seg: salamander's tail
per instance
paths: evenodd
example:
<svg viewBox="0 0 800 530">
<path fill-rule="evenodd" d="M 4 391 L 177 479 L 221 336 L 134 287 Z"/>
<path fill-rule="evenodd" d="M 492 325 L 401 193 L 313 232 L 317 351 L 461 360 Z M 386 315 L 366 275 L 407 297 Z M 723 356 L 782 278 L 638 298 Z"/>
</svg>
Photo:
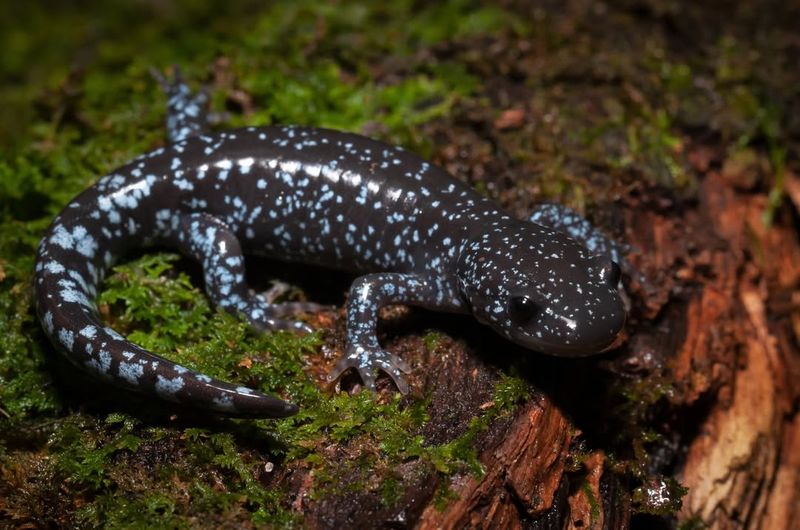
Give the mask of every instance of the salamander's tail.
<svg viewBox="0 0 800 530">
<path fill-rule="evenodd" d="M 40 245 L 36 261 L 35 287 L 38 316 L 49 338 L 76 365 L 108 381 L 144 394 L 153 395 L 178 404 L 209 410 L 231 416 L 280 418 L 297 413 L 297 406 L 246 387 L 233 385 L 190 370 L 154 354 L 131 342 L 101 323 L 97 316 L 95 302 L 97 288 L 112 261 L 112 254 L 100 248 L 110 242 L 101 234 L 93 234 L 86 228 L 92 223 L 82 222 L 79 216 L 64 215 L 53 222 Z"/>
</svg>

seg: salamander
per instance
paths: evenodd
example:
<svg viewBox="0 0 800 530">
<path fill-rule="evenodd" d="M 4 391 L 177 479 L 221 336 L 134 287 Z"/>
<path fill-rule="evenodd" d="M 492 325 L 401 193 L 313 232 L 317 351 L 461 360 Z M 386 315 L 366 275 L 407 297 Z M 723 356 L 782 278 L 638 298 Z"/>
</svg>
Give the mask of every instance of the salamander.
<svg viewBox="0 0 800 530">
<path fill-rule="evenodd" d="M 37 251 L 34 283 L 37 314 L 48 337 L 75 365 L 114 384 L 173 402 L 232 416 L 283 417 L 296 413 L 298 406 L 247 387 L 224 382 L 176 364 L 127 340 L 99 319 L 95 300 L 99 286 L 112 265 L 131 250 L 156 246 L 172 247 L 201 264 L 207 294 L 214 304 L 247 320 L 256 330 L 311 330 L 293 315 L 321 309 L 315 303 L 271 303 L 245 283 L 245 254 L 261 255 L 291 262 L 303 262 L 357 273 L 346 302 L 347 347 L 330 376 L 331 381 L 353 367 L 367 388 L 374 388 L 377 371 L 388 373 L 402 393 L 409 389 L 402 374 L 410 369 L 399 357 L 383 349 L 375 333 L 379 308 L 391 304 L 406 304 L 446 312 L 469 314 L 511 341 L 532 350 L 566 356 L 586 355 L 609 348 L 625 324 L 626 312 L 619 293 L 618 246 L 570 209 L 550 204 L 539 207 L 529 219 L 517 219 L 436 166 L 403 149 L 352 133 L 298 126 L 255 127 L 212 133 L 207 130 L 207 96 L 202 92 L 194 94 L 177 74 L 173 80 L 159 78 L 168 94 L 167 132 L 169 145 L 154 150 L 109 173 L 69 202 L 48 228 Z"/>
</svg>

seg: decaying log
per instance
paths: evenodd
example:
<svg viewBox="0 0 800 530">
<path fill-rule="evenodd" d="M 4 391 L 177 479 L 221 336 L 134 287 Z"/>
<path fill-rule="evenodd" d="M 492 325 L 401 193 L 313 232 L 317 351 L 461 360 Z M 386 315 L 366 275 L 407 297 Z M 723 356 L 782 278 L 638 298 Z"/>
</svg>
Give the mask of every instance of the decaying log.
<svg viewBox="0 0 800 530">
<path fill-rule="evenodd" d="M 688 489 L 678 520 L 696 519 L 712 528 L 796 528 L 800 517 L 800 422 L 797 405 L 800 394 L 800 360 L 797 347 L 796 287 L 800 282 L 800 244 L 789 214 L 767 230 L 762 221 L 766 196 L 739 190 L 720 173 L 710 171 L 703 178 L 697 204 L 685 206 L 680 217 L 668 209 L 633 208 L 629 216 L 630 238 L 642 254 L 634 260 L 659 281 L 648 300 L 642 301 L 641 321 L 657 321 L 662 333 L 682 335 L 675 341 L 646 340 L 651 328 L 645 325 L 636 344 L 660 344 L 674 379 L 674 390 L 668 397 L 667 411 L 660 414 L 675 433 L 675 449 L 662 464 Z M 450 486 L 458 498 L 440 512 L 430 504 L 423 511 L 416 528 L 626 528 L 631 522 L 630 491 L 615 492 L 618 502 L 611 502 L 609 489 L 600 487 L 604 476 L 614 474 L 601 447 L 596 447 L 581 461 L 580 487 L 574 487 L 575 477 L 567 464 L 572 445 L 580 433 L 556 403 L 543 396 L 524 405 L 497 444 L 481 454 L 486 473 L 482 478 L 457 476 Z M 669 311 L 670 304 L 682 304 L 682 311 Z M 790 174 L 791 186 L 799 182 Z"/>
<path fill-rule="evenodd" d="M 480 528 L 509 528 L 520 527 L 520 509 L 528 516 L 540 515 L 550 508 L 561 481 L 571 440 L 568 422 L 557 408 L 544 399 L 540 401 L 528 403 L 508 430 L 500 446 L 484 455 L 483 462 L 487 470 L 486 475 L 479 480 L 475 478 L 463 478 L 454 488 L 458 499 L 441 512 L 431 505 L 423 512 L 418 528 L 426 529 L 471 527 Z"/>
<path fill-rule="evenodd" d="M 716 283 L 705 286 L 703 290 L 720 289 L 723 297 L 729 297 L 735 316 L 737 346 L 712 359 L 699 348 L 684 349 L 676 360 L 676 373 L 686 379 L 699 361 L 704 363 L 710 378 L 706 389 L 713 401 L 707 417 L 692 440 L 685 440 L 689 445 L 681 480 L 689 489 L 682 513 L 684 517 L 695 516 L 713 528 L 796 528 L 800 517 L 800 479 L 798 475 L 798 398 L 800 394 L 800 361 L 790 321 L 780 314 L 780 299 L 798 287 L 800 252 L 794 227 L 778 225 L 765 230 L 761 217 L 766 205 L 764 196 L 739 194 L 727 186 L 721 174 L 707 175 L 705 186 L 710 218 L 719 234 L 726 239 L 734 254 L 749 257 L 740 267 L 735 284 L 720 285 Z"/>
</svg>

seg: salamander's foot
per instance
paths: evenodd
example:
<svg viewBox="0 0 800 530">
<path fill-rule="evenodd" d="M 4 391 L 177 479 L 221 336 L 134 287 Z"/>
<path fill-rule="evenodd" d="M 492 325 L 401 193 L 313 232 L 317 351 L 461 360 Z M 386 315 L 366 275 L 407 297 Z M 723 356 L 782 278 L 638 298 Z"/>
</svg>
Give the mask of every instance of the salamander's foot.
<svg viewBox="0 0 800 530">
<path fill-rule="evenodd" d="M 332 382 L 339 378 L 347 369 L 355 368 L 362 380 L 364 387 L 374 391 L 376 376 L 378 370 L 385 372 L 393 380 L 399 391 L 403 394 L 408 394 L 409 387 L 404 378 L 402 373 L 410 373 L 410 366 L 396 355 L 381 349 L 379 346 L 373 347 L 354 346 L 350 345 L 347 349 L 345 354 L 338 360 L 327 379 Z"/>
</svg>

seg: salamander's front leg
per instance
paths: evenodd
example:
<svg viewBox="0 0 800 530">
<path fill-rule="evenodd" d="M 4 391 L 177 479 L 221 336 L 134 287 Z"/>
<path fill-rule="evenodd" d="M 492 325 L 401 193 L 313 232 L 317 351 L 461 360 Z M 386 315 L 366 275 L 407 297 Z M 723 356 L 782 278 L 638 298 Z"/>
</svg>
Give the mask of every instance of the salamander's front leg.
<svg viewBox="0 0 800 530">
<path fill-rule="evenodd" d="M 217 218 L 205 213 L 185 215 L 181 220 L 175 242 L 181 252 L 196 259 L 202 265 L 207 293 L 214 303 L 228 312 L 246 318 L 254 328 L 260 331 L 287 329 L 294 329 L 309 332 L 313 330 L 305 323 L 283 318 L 299 312 L 320 310 L 324 307 L 317 304 L 302 302 L 296 302 L 281 304 L 271 304 L 262 296 L 253 292 L 244 281 L 244 258 L 238 239 L 226 224 Z"/>
<path fill-rule="evenodd" d="M 618 242 L 606 236 L 596 228 L 586 219 L 573 209 L 561 205 L 550 203 L 544 203 L 537 206 L 529 218 L 530 221 L 553 229 L 567 235 L 580 243 L 594 254 L 605 256 L 618 264 L 623 272 L 630 277 L 634 278 L 643 285 L 649 284 L 644 276 L 630 262 L 624 255 L 631 250 L 629 246 Z"/>
<path fill-rule="evenodd" d="M 456 312 L 464 310 L 463 303 L 458 295 L 456 282 L 428 275 L 392 273 L 378 273 L 358 277 L 352 285 L 347 303 L 347 344 L 344 356 L 338 361 L 329 377 L 332 382 L 349 368 L 356 368 L 366 388 L 375 389 L 376 370 L 384 370 L 394 381 L 401 393 L 408 393 L 408 386 L 401 373 L 410 371 L 408 365 L 398 357 L 382 349 L 377 338 L 376 329 L 379 308 L 392 304 L 404 304 L 421 306 L 444 311 Z"/>
<path fill-rule="evenodd" d="M 529 218 L 530 221 L 553 229 L 565 234 L 582 244 L 592 253 L 605 256 L 619 263 L 626 249 L 626 247 L 607 237 L 598 230 L 587 220 L 573 209 L 561 205 L 549 203 L 544 203 L 537 206 Z"/>
</svg>

